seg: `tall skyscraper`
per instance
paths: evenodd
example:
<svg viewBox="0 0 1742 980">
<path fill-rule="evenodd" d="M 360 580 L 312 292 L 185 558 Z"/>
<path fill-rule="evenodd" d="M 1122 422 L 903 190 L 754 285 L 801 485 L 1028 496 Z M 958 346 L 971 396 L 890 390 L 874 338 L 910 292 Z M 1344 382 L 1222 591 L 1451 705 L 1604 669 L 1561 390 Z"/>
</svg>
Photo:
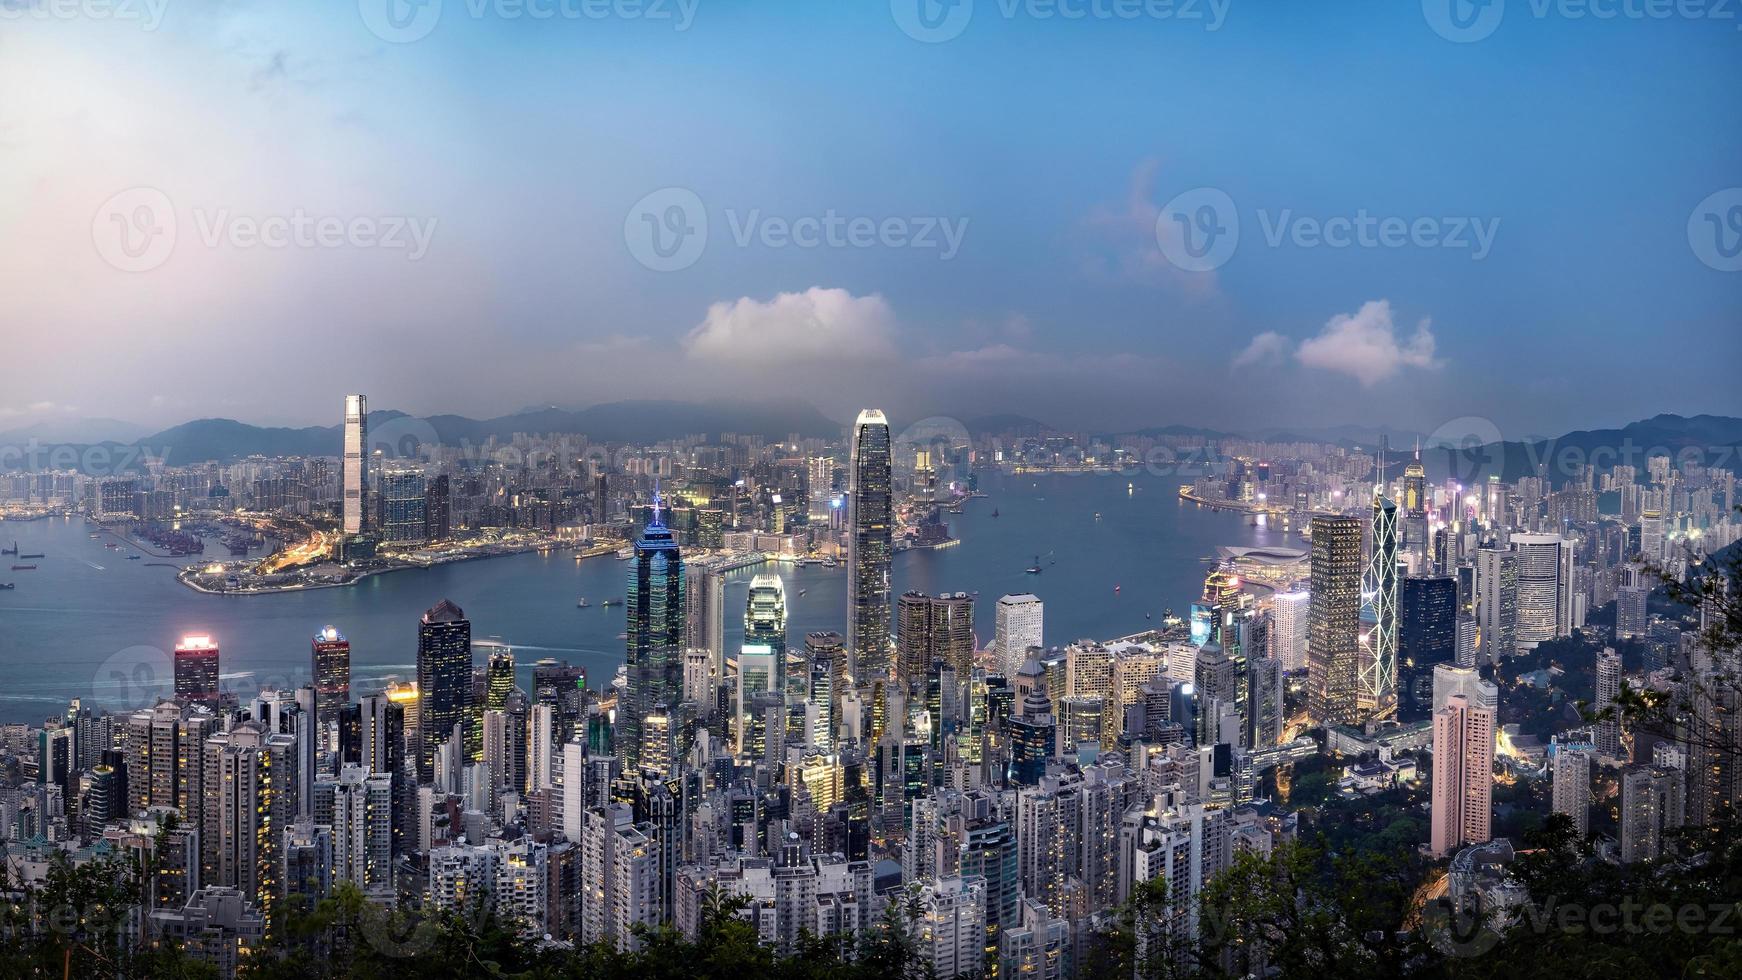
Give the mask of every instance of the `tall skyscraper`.
<svg viewBox="0 0 1742 980">
<path fill-rule="evenodd" d="M 1014 677 L 1026 658 L 1028 648 L 1043 646 L 1044 603 L 1034 594 L 1014 594 L 1000 597 L 995 609 L 995 644 L 999 670 L 1007 677 Z"/>
<path fill-rule="evenodd" d="M 465 723 L 472 698 L 472 661 L 470 624 L 459 607 L 445 598 L 425 613 L 420 621 L 417 665 L 419 750 L 416 762 L 419 780 L 426 783 L 433 779 L 437 748 L 452 738 L 454 727 Z"/>
<path fill-rule="evenodd" d="M 626 668 L 627 687 L 616 712 L 617 745 L 629 771 L 636 771 L 641 763 L 643 719 L 653 715 L 657 705 L 674 710 L 682 701 L 685 626 L 683 561 L 677 539 L 664 523 L 657 497 L 649 522 L 635 545 L 634 560 L 627 585 Z"/>
<path fill-rule="evenodd" d="M 848 508 L 848 633 L 853 678 L 862 682 L 873 674 L 887 674 L 890 668 L 891 564 L 893 545 L 893 499 L 890 430 L 883 412 L 869 408 L 858 415 L 852 435 Z"/>
<path fill-rule="evenodd" d="M 188 635 L 174 648 L 173 659 L 174 692 L 177 700 L 183 704 L 200 703 L 215 705 L 219 698 L 220 666 L 220 653 L 218 645 L 207 635 Z"/>
<path fill-rule="evenodd" d="M 1309 644 L 1310 592 L 1303 591 L 1277 594 L 1273 601 L 1273 619 L 1270 634 L 1270 656 L 1280 662 L 1283 670 L 1292 673 L 1306 668 Z"/>
<path fill-rule="evenodd" d="M 1515 553 L 1517 601 L 1514 641 L 1516 649 L 1532 649 L 1539 643 L 1561 635 L 1560 591 L 1571 586 L 1562 582 L 1563 546 L 1559 534 L 1515 533 L 1509 539 Z"/>
<path fill-rule="evenodd" d="M 1361 588 L 1362 593 L 1360 686 L 1358 696 L 1360 711 L 1364 717 L 1389 718 L 1396 713 L 1399 576 L 1399 533 L 1397 508 L 1394 502 L 1377 493 L 1372 503 L 1371 532 L 1372 545 Z"/>
<path fill-rule="evenodd" d="M 1595 691 L 1594 708 L 1599 713 L 1613 712 L 1620 692 L 1622 672 L 1622 662 L 1618 653 L 1612 648 L 1606 648 L 1597 655 L 1595 666 Z M 1608 758 L 1617 758 L 1621 755 L 1620 718 L 1611 716 L 1598 721 L 1595 727 L 1595 744 L 1599 753 Z"/>
<path fill-rule="evenodd" d="M 1309 617 L 1308 680 L 1308 707 L 1310 719 L 1317 725 L 1359 724 L 1360 716 L 1358 696 L 1361 653 L 1359 639 L 1361 600 L 1361 521 L 1354 516 L 1314 516 L 1311 531 L 1311 593 Z"/>
<path fill-rule="evenodd" d="M 418 544 L 424 542 L 428 531 L 427 518 L 427 490 L 425 476 L 421 468 L 402 464 L 384 468 L 379 478 L 379 495 L 381 507 L 381 537 L 384 542 L 394 544 Z"/>
<path fill-rule="evenodd" d="M 901 681 L 911 687 L 926 677 L 935 661 L 940 661 L 964 679 L 972 669 L 974 648 L 973 623 L 973 597 L 966 593 L 947 593 L 934 597 L 918 591 L 910 591 L 899 597 L 897 617 L 897 671 Z"/>
<path fill-rule="evenodd" d="M 685 644 L 687 648 L 708 650 L 712 664 L 712 674 L 716 679 L 723 676 L 725 651 L 723 629 L 725 617 L 724 576 L 717 572 L 701 566 L 686 567 L 685 613 L 686 631 Z"/>
<path fill-rule="evenodd" d="M 360 393 L 345 396 L 342 471 L 342 530 L 345 535 L 362 534 L 368 530 L 367 507 L 368 462 L 366 397 Z"/>
<path fill-rule="evenodd" d="M 1416 557 L 1412 568 L 1418 573 L 1425 572 L 1431 549 L 1428 533 L 1426 480 L 1418 443 L 1413 460 L 1406 465 L 1403 479 L 1401 504 L 1403 520 L 1402 538 L 1404 550 Z"/>
<path fill-rule="evenodd" d="M 1515 653 L 1518 604 L 1518 570 L 1516 553 L 1493 545 L 1478 549 L 1476 567 L 1477 597 L 1477 616 L 1483 650 L 1490 662 L 1495 663 Z"/>
<path fill-rule="evenodd" d="M 1663 855 L 1671 831 L 1683 826 L 1686 814 L 1683 772 L 1677 769 L 1660 766 L 1628 767 L 1623 775 L 1621 789 L 1620 859 L 1623 863 L 1656 859 Z"/>
<path fill-rule="evenodd" d="M 1433 717 L 1433 764 L 1430 845 L 1434 856 L 1445 856 L 1466 845 L 1483 843 L 1491 839 L 1493 765 L 1495 753 L 1494 712 L 1476 705 L 1462 694 L 1455 694 Z"/>
<path fill-rule="evenodd" d="M 1557 743 L 1551 744 L 1552 794 L 1552 812 L 1566 814 L 1572 821 L 1579 838 L 1583 838 L 1589 833 L 1591 765 L 1591 746 L 1587 743 Z"/>
<path fill-rule="evenodd" d="M 323 731 L 338 720 L 341 709 L 350 701 L 350 643 L 336 627 L 328 625 L 314 635 L 311 650 L 312 671 L 316 693 L 316 731 Z"/>
<path fill-rule="evenodd" d="M 785 659 L 787 608 L 783 580 L 777 575 L 759 574 L 752 578 L 747 595 L 744 622 L 746 643 L 768 645 L 778 664 Z"/>
<path fill-rule="evenodd" d="M 1400 707 L 1407 709 L 1413 719 L 1426 718 L 1430 712 L 1433 670 L 1438 664 L 1455 662 L 1457 645 L 1457 581 L 1451 576 L 1407 577 L 1400 587 L 1398 650 Z"/>
</svg>

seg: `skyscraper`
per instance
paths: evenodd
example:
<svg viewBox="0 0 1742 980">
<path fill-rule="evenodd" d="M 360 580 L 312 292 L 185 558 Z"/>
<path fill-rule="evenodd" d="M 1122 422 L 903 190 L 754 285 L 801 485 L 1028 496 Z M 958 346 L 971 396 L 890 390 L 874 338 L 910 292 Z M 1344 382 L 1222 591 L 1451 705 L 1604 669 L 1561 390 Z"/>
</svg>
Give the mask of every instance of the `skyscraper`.
<svg viewBox="0 0 1742 980">
<path fill-rule="evenodd" d="M 1591 765 L 1591 746 L 1587 743 L 1556 743 L 1550 746 L 1552 778 L 1552 812 L 1566 814 L 1572 821 L 1579 838 L 1583 839 L 1589 833 Z"/>
<path fill-rule="evenodd" d="M 350 701 L 350 646 L 348 640 L 333 626 L 328 625 L 314 635 L 311 650 L 312 671 L 316 693 L 316 723 L 318 732 L 337 721 L 340 711 Z"/>
<path fill-rule="evenodd" d="M 342 471 L 342 530 L 345 535 L 361 534 L 368 530 L 367 507 L 368 458 L 366 397 L 360 393 L 345 396 L 345 408 Z"/>
<path fill-rule="evenodd" d="M 861 682 L 873 674 L 886 674 L 890 666 L 890 568 L 893 545 L 893 509 L 890 430 L 883 412 L 869 408 L 858 415 L 852 435 L 848 527 L 848 632 L 853 677 Z"/>
<path fill-rule="evenodd" d="M 786 649 L 786 631 L 787 609 L 783 580 L 777 575 L 760 574 L 753 577 L 748 590 L 744 622 L 746 643 L 767 645 L 775 656 L 777 664 L 784 660 Z"/>
<path fill-rule="evenodd" d="M 1361 521 L 1354 516 L 1314 516 L 1311 532 L 1311 594 L 1309 614 L 1308 685 L 1308 707 L 1310 720 L 1319 725 L 1356 724 L 1360 719 L 1358 698 L 1360 659 L 1359 633 L 1361 601 Z"/>
<path fill-rule="evenodd" d="M 463 725 L 471 702 L 472 676 L 471 628 L 461 609 L 451 601 L 444 599 L 425 613 L 420 621 L 417 664 L 419 753 L 416 762 L 420 782 L 433 780 L 436 749 L 449 740 L 456 725 Z"/>
<path fill-rule="evenodd" d="M 1278 593 L 1273 600 L 1273 622 L 1270 634 L 1270 656 L 1280 662 L 1283 670 L 1292 673 L 1307 667 L 1311 592 Z"/>
<path fill-rule="evenodd" d="M 1043 646 L 1044 605 L 1041 599 L 1031 593 L 1001 596 L 995 608 L 995 643 L 1000 673 L 1013 678 L 1026 658 L 1028 648 Z"/>
<path fill-rule="evenodd" d="M 1451 576 L 1406 577 L 1400 587 L 1398 650 L 1399 694 L 1401 707 L 1408 709 L 1413 718 L 1424 718 L 1430 713 L 1433 669 L 1437 664 L 1455 662 L 1457 645 L 1457 581 Z"/>
<path fill-rule="evenodd" d="M 421 468 L 407 465 L 385 467 L 380 475 L 381 537 L 384 542 L 396 544 L 419 544 L 427 539 L 427 491 L 425 477 Z"/>
<path fill-rule="evenodd" d="M 1532 649 L 1539 643 L 1561 635 L 1560 594 L 1571 585 L 1561 581 L 1563 546 L 1559 534 L 1515 533 L 1509 538 L 1516 556 L 1516 619 L 1514 639 L 1516 649 Z"/>
<path fill-rule="evenodd" d="M 711 672 L 716 679 L 724 675 L 724 578 L 720 573 L 701 566 L 691 566 L 686 569 L 685 614 L 686 629 L 685 644 L 687 648 L 708 650 L 712 664 Z"/>
<path fill-rule="evenodd" d="M 178 702 L 214 704 L 219 700 L 220 656 L 219 646 L 207 635 L 188 635 L 174 648 L 173 659 L 174 692 Z"/>
<path fill-rule="evenodd" d="M 1600 754 L 1609 758 L 1617 758 L 1621 755 L 1620 718 L 1613 716 L 1621 686 L 1622 662 L 1618 653 L 1612 648 L 1606 648 L 1597 655 L 1595 666 L 1595 709 L 1599 714 L 1606 713 L 1611 715 L 1598 721 L 1595 727 L 1595 745 Z"/>
<path fill-rule="evenodd" d="M 934 597 L 918 591 L 909 591 L 898 600 L 897 629 L 897 670 L 902 682 L 911 686 L 926 676 L 934 661 L 940 661 L 964 679 L 972 668 L 974 642 L 973 631 L 973 597 L 966 593 L 947 593 Z"/>
<path fill-rule="evenodd" d="M 1377 493 L 1372 504 L 1371 531 L 1372 545 L 1362 585 L 1361 643 L 1362 647 L 1358 701 L 1362 716 L 1386 718 L 1395 716 L 1397 692 L 1397 660 L 1399 575 L 1398 571 L 1399 543 L 1398 513 L 1395 503 Z"/>
<path fill-rule="evenodd" d="M 641 763 L 642 723 L 661 704 L 674 709 L 682 700 L 685 625 L 683 560 L 676 538 L 664 523 L 657 497 L 649 522 L 635 546 L 634 560 L 627 585 L 626 620 L 626 670 L 627 686 L 616 712 L 617 745 L 629 771 L 635 771 Z"/>
<path fill-rule="evenodd" d="M 1419 573 L 1425 571 L 1430 551 L 1427 516 L 1426 481 L 1418 443 L 1413 460 L 1406 465 L 1403 479 L 1401 503 L 1404 523 L 1402 536 L 1404 549 L 1417 558 L 1412 568 Z"/>
<path fill-rule="evenodd" d="M 1491 839 L 1493 765 L 1495 753 L 1494 713 L 1490 709 L 1473 704 L 1465 695 L 1456 693 L 1433 717 L 1433 762 L 1430 847 L 1434 856 L 1444 856 L 1468 844 L 1483 843 Z"/>
<path fill-rule="evenodd" d="M 1492 664 L 1515 654 L 1518 603 L 1518 570 L 1516 553 L 1493 545 L 1478 549 L 1476 568 L 1477 590 L 1477 615 L 1483 649 Z"/>
</svg>

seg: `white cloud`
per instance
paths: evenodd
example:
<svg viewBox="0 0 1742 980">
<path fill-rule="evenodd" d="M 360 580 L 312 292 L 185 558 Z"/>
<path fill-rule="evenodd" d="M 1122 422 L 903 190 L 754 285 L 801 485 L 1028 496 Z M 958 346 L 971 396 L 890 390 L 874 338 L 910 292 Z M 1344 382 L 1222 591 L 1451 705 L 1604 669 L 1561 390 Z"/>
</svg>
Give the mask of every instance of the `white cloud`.
<svg viewBox="0 0 1742 980">
<path fill-rule="evenodd" d="M 687 335 L 683 343 L 688 356 L 730 363 L 769 365 L 845 359 L 848 363 L 893 358 L 896 320 L 888 302 L 877 293 L 858 298 L 844 289 L 813 287 L 801 293 L 780 293 L 768 302 L 747 297 L 711 304 L 704 320 Z"/>
<path fill-rule="evenodd" d="M 1278 362 L 1286 356 L 1292 343 L 1289 339 L 1274 331 L 1266 331 L 1254 337 L 1247 347 L 1234 357 L 1233 364 L 1236 368 L 1254 364 L 1265 364 Z"/>
<path fill-rule="evenodd" d="M 1428 319 L 1423 318 L 1407 341 L 1400 344 L 1389 301 L 1373 300 L 1363 304 L 1355 314 L 1339 314 L 1328 321 L 1319 335 L 1302 342 L 1295 356 L 1302 364 L 1353 376 L 1366 386 L 1390 378 L 1406 367 L 1436 369 L 1443 363 L 1435 359 L 1435 339 Z"/>
</svg>

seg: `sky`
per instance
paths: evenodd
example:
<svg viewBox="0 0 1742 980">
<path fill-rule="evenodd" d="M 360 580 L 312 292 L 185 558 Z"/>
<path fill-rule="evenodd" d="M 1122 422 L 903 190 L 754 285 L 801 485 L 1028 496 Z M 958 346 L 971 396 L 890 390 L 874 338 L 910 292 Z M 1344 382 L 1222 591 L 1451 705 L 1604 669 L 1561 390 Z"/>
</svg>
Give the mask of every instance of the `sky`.
<svg viewBox="0 0 1742 980">
<path fill-rule="evenodd" d="M 1614 425 L 1662 412 L 1742 414 L 1742 12 L 1725 5 L 1675 7 L 1566 0 L 1263 2 L 1252 0 L 323 0 L 0 0 L 0 427 L 101 416 L 157 427 L 213 415 L 264 424 L 334 424 L 346 391 L 368 392 L 372 407 L 488 417 L 543 403 L 576 406 L 628 398 L 805 398 L 838 420 L 874 404 L 899 417 L 1017 412 L 1063 426 L 1207 425 L 1222 428 L 1364 424 L 1431 432 L 1452 418 L 1484 417 L 1508 438 Z"/>
</svg>

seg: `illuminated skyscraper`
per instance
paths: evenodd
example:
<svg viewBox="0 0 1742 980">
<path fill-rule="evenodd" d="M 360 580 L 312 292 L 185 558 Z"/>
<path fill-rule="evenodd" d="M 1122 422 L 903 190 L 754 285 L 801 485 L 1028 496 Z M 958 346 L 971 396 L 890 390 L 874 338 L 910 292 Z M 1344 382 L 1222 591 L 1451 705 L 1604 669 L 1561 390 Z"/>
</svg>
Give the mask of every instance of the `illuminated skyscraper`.
<svg viewBox="0 0 1742 980">
<path fill-rule="evenodd" d="M 1514 533 L 1509 540 L 1515 552 L 1517 597 L 1515 643 L 1517 649 L 1527 650 L 1544 641 L 1563 635 L 1560 597 L 1562 588 L 1570 588 L 1570 583 L 1561 582 L 1562 567 L 1571 563 L 1562 560 L 1570 554 L 1558 534 Z"/>
<path fill-rule="evenodd" d="M 933 597 L 917 591 L 911 591 L 899 597 L 897 618 L 897 669 L 903 683 L 911 685 L 928 674 L 934 661 L 941 661 L 960 677 L 966 677 L 972 669 L 974 644 L 973 627 L 973 597 L 966 593 L 947 593 Z"/>
<path fill-rule="evenodd" d="M 995 639 L 999 670 L 1007 677 L 1014 677 L 1027 657 L 1027 648 L 1043 646 L 1044 604 L 1037 596 L 1030 594 L 1018 594 L 1001 596 L 996 606 Z"/>
<path fill-rule="evenodd" d="M 1371 532 L 1372 546 L 1361 588 L 1362 607 L 1361 622 L 1360 712 L 1365 717 L 1390 718 L 1396 714 L 1399 581 L 1398 563 L 1399 553 L 1398 511 L 1395 503 L 1377 493 L 1372 504 Z"/>
<path fill-rule="evenodd" d="M 387 467 L 380 475 L 381 537 L 384 542 L 398 544 L 419 544 L 427 539 L 427 488 L 423 471 L 416 466 L 399 465 Z"/>
<path fill-rule="evenodd" d="M 1405 467 L 1403 480 L 1401 506 L 1403 518 L 1402 538 L 1404 550 L 1416 556 L 1416 561 L 1412 568 L 1419 573 L 1424 572 L 1431 551 L 1428 528 L 1425 471 L 1421 460 L 1419 443 L 1413 458 Z"/>
<path fill-rule="evenodd" d="M 685 626 L 683 560 L 674 534 L 665 526 L 657 498 L 648 524 L 635 546 L 634 560 L 627 585 L 626 664 L 627 687 L 616 710 L 616 743 L 629 771 L 638 770 L 643 746 L 642 723 L 658 705 L 675 706 L 682 701 Z"/>
<path fill-rule="evenodd" d="M 184 704 L 194 703 L 215 704 L 219 700 L 220 654 L 218 645 L 207 635 L 191 635 L 186 637 L 174 648 L 173 663 L 174 691 L 177 700 Z"/>
<path fill-rule="evenodd" d="M 1478 550 L 1476 565 L 1477 599 L 1477 616 L 1483 650 L 1490 662 L 1495 663 L 1515 653 L 1519 593 L 1518 588 L 1518 566 L 1516 553 L 1497 547 L 1483 547 Z"/>
<path fill-rule="evenodd" d="M 350 646 L 348 640 L 333 626 L 328 625 L 314 635 L 312 642 L 312 671 L 316 693 L 316 722 L 318 731 L 337 721 L 341 710 L 350 701 Z"/>
<path fill-rule="evenodd" d="M 366 398 L 359 393 L 345 396 L 342 474 L 342 530 L 345 535 L 361 534 L 368 530 L 367 509 L 368 456 Z"/>
<path fill-rule="evenodd" d="M 1474 704 L 1461 693 L 1449 697 L 1446 706 L 1435 713 L 1433 720 L 1433 760 L 1430 851 L 1436 856 L 1444 856 L 1468 844 L 1483 843 L 1491 839 L 1493 767 L 1495 752 L 1494 711 Z"/>
<path fill-rule="evenodd" d="M 1315 725 L 1356 724 L 1359 720 L 1358 689 L 1361 651 L 1358 639 L 1361 603 L 1361 520 L 1352 516 L 1316 516 L 1311 528 L 1311 597 L 1309 602 L 1308 693 L 1308 714 Z"/>
<path fill-rule="evenodd" d="M 455 727 L 466 722 L 472 694 L 472 661 L 470 624 L 459 607 L 445 598 L 424 614 L 419 627 L 418 662 L 418 717 L 419 747 L 417 766 L 420 782 L 433 780 L 436 749 L 451 738 Z"/>
<path fill-rule="evenodd" d="M 762 574 L 753 577 L 748 590 L 744 623 L 744 643 L 767 645 L 774 654 L 777 663 L 783 662 L 786 651 L 786 631 L 787 609 L 783 581 L 779 576 Z"/>
<path fill-rule="evenodd" d="M 853 430 L 848 501 L 848 634 L 854 679 L 862 681 L 872 674 L 887 673 L 890 666 L 890 569 L 893 545 L 893 512 L 890 430 L 883 412 L 869 408 L 859 414 Z"/>
</svg>

